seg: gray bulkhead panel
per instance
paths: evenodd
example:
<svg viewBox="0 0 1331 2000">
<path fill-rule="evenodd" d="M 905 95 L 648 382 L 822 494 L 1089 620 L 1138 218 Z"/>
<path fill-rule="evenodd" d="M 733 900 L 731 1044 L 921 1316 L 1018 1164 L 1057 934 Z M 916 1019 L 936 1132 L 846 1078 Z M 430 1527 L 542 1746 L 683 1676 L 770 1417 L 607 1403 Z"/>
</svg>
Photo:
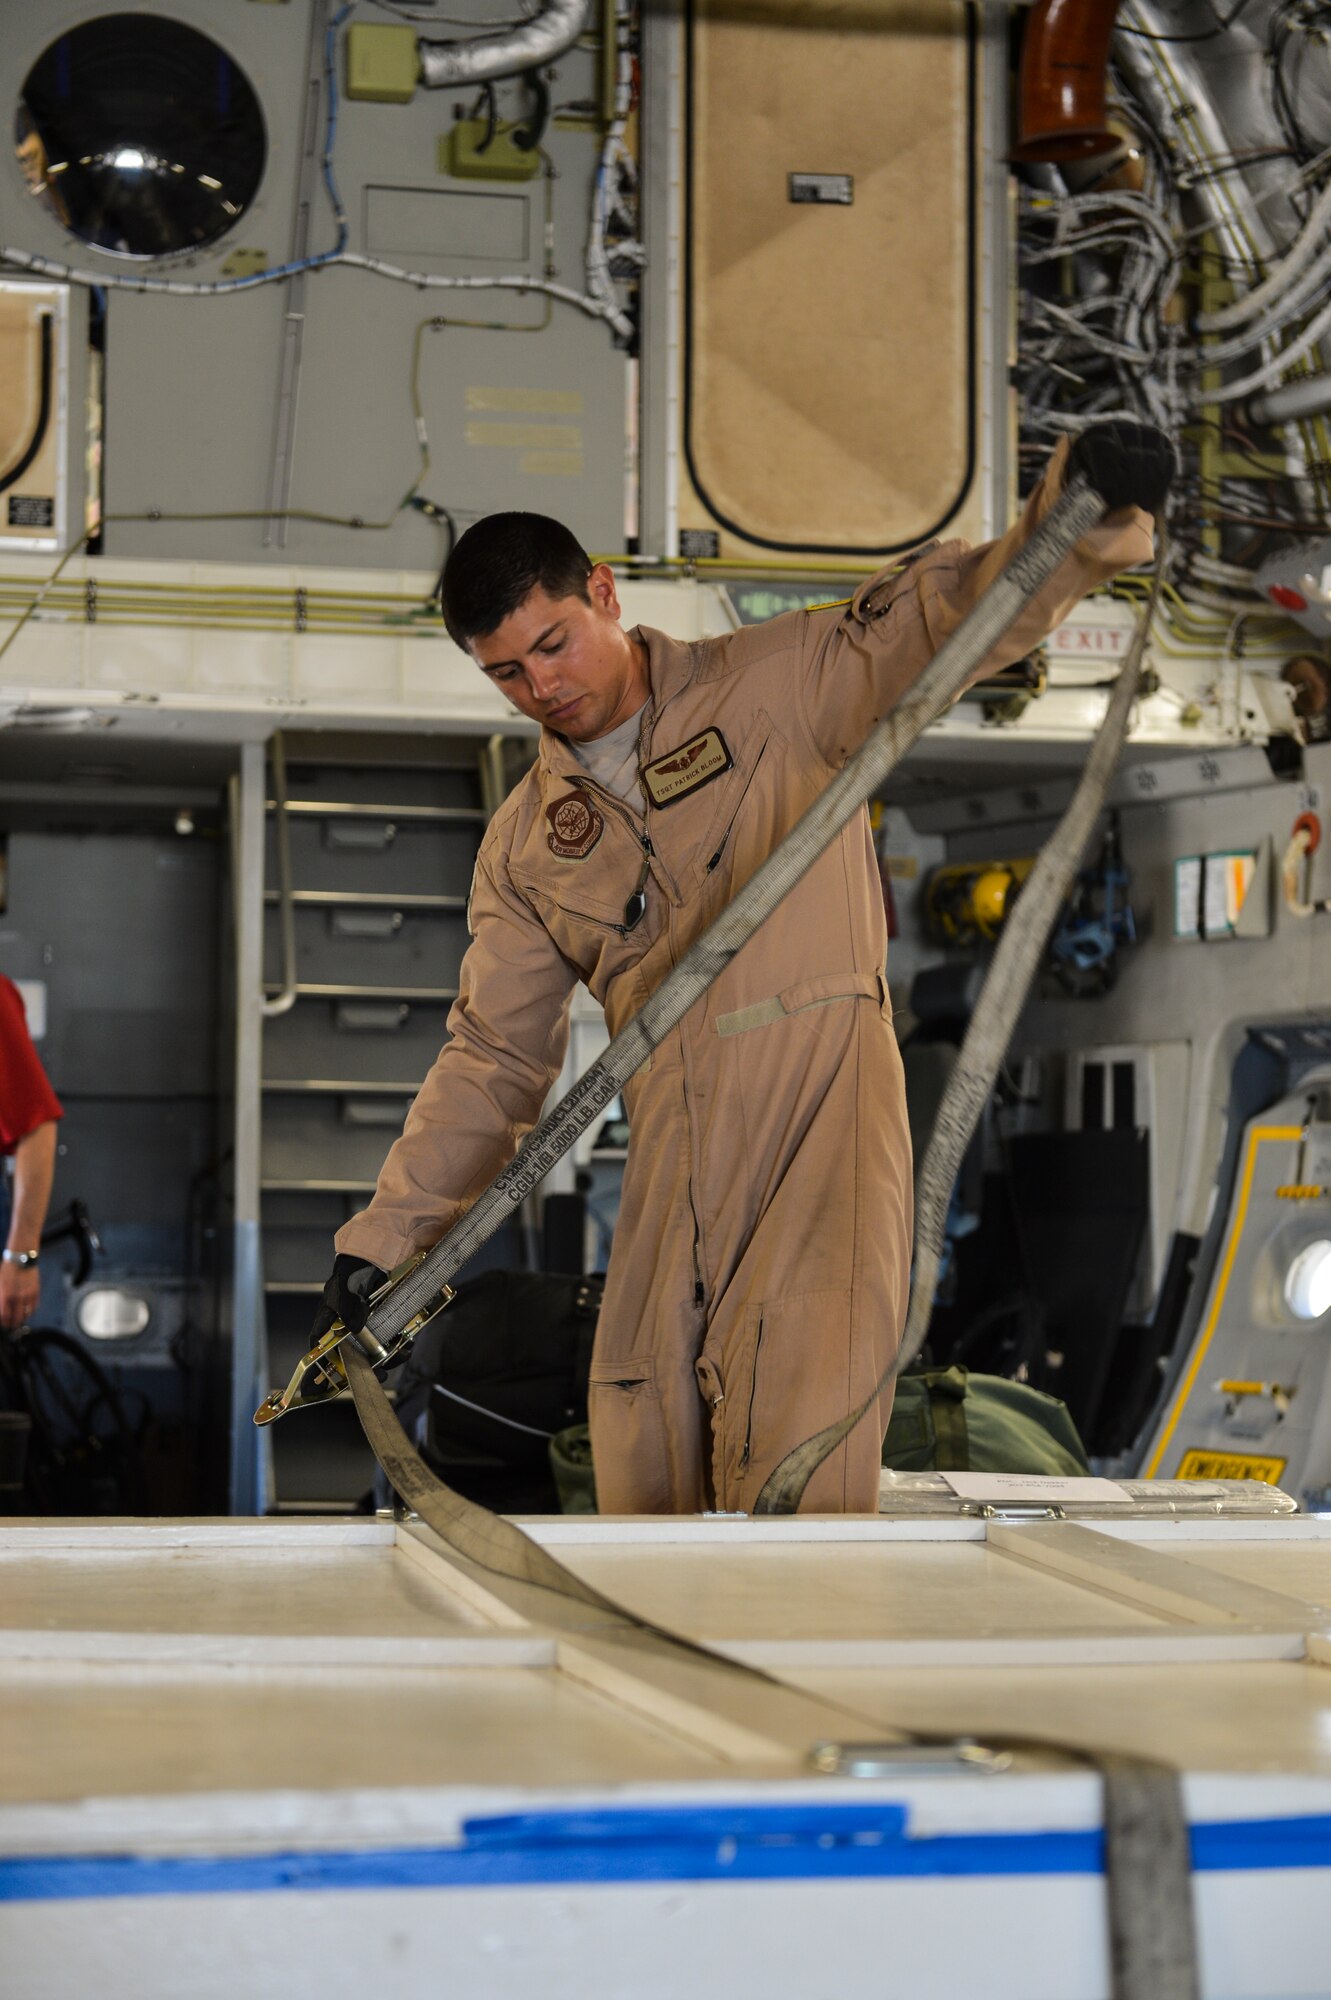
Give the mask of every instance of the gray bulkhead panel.
<svg viewBox="0 0 1331 2000">
<path fill-rule="evenodd" d="M 1278 865 L 1299 812 L 1326 809 L 1327 752 L 1306 750 L 1304 777 L 1274 780 L 1247 749 L 1168 761 L 1133 758 L 1115 783 L 1120 835 L 1138 941 L 1120 950 L 1113 990 L 1095 999 L 1071 999 L 1046 977 L 1025 1010 L 1013 1048 L 1013 1065 L 1034 1060 L 1057 1100 L 1059 1075 L 1076 1080 L 1076 1065 L 1096 1056 L 1133 1063 L 1136 1081 L 1134 1122 L 1149 1129 L 1151 1232 L 1128 1312 L 1133 1321 L 1152 1318 L 1173 1232 L 1201 1241 L 1200 1295 L 1190 1300 L 1150 1421 L 1130 1454 L 1133 1471 L 1145 1476 L 1267 1477 L 1318 1498 L 1331 1484 L 1331 1381 L 1326 1318 L 1302 1324 L 1280 1302 L 1282 1275 L 1302 1242 L 1331 1237 L 1331 1173 L 1304 1171 L 1302 1137 L 1315 1082 L 1262 1110 L 1236 1132 L 1234 1092 L 1235 1065 L 1255 1024 L 1323 1026 L 1331 1009 L 1331 927 L 1326 916 L 1297 917 L 1285 905 Z M 1205 939 L 1175 936 L 1176 865 L 1187 858 L 1233 852 L 1255 854 L 1269 923 L 1253 922 L 1252 934 Z M 1053 830 L 1035 785 L 1022 794 L 982 794 L 917 809 L 922 823 L 947 833 L 950 861 L 1033 855 Z M 1314 900 L 1331 895 L 1331 871 L 1324 851 L 1315 856 L 1305 893 Z"/>
<path fill-rule="evenodd" d="M 1285 909 L 1277 879 L 1272 882 L 1270 934 L 1201 941 L 1174 937 L 1174 862 L 1183 857 L 1234 850 L 1261 853 L 1274 878 L 1296 814 L 1321 800 L 1325 785 L 1259 779 L 1263 762 L 1244 750 L 1170 762 L 1139 755 L 1126 766 L 1116 787 L 1121 840 L 1139 941 L 1121 952 L 1113 991 L 1095 1000 L 1067 998 L 1052 981 L 1043 981 L 1023 1015 L 1013 1053 L 1071 1054 L 1089 1045 L 1125 1048 L 1186 1040 L 1193 1054 L 1187 1102 L 1177 1113 L 1186 1119 L 1187 1137 L 1173 1227 L 1202 1234 L 1220 1153 L 1232 1066 L 1253 1021 L 1320 1019 L 1331 1002 L 1331 933 L 1326 918 L 1298 919 Z M 959 806 L 948 829 L 948 860 L 1032 855 L 1051 832 L 1055 818 L 1004 811 L 1006 795 L 995 795 L 990 824 L 980 831 L 973 800 L 964 809 L 974 830 L 961 831 Z M 1331 895 L 1331 868 L 1321 854 L 1308 889 L 1313 896 Z M 932 830 L 940 814 L 925 808 L 918 818 Z M 1094 839 L 1085 860 L 1094 864 L 1098 843 Z M 1181 772 L 1177 794 L 1172 790 L 1171 771 Z"/>
<path fill-rule="evenodd" d="M 384 532 L 291 521 L 284 547 L 264 544 L 264 521 L 116 523 L 116 514 L 262 513 L 268 503 L 277 430 L 288 285 L 281 281 L 229 296 L 187 299 L 111 290 L 107 299 L 106 553 L 117 557 L 312 563 L 369 569 L 435 569 L 445 544 L 439 525 L 407 509 Z M 557 301 L 542 332 L 430 330 L 422 338 L 419 390 L 433 464 L 421 491 L 466 521 L 495 508 L 527 508 L 557 514 L 598 552 L 623 547 L 628 364 L 605 323 Z M 390 519 L 421 467 L 410 393 L 413 341 L 419 322 L 435 315 L 540 327 L 546 301 L 512 292 L 427 290 L 351 268 L 307 274 L 291 507 L 370 521 Z M 336 68 L 340 98 L 333 167 L 348 218 L 349 247 L 431 275 L 543 274 L 546 179 L 510 185 L 455 178 L 439 170 L 438 143 L 476 92 L 418 90 L 409 105 L 348 101 L 340 34 Z M 268 162 L 254 203 L 211 249 L 145 262 L 83 245 L 27 194 L 16 164 L 0 170 L 0 240 L 89 271 L 219 281 L 236 252 L 264 252 L 269 269 L 287 262 L 293 244 L 305 78 L 311 65 L 311 0 L 266 7 L 251 0 L 177 0 L 171 16 L 211 36 L 245 73 L 259 98 L 267 130 Z M 542 142 L 553 164 L 554 255 L 560 281 L 580 293 L 599 131 L 549 127 Z M 0 75 L 13 105 L 29 69 L 64 23 L 20 0 L 0 0 Z M 550 88 L 553 104 L 595 98 L 597 51 L 579 46 L 560 59 Z M 332 247 L 336 223 L 316 164 L 309 250 Z M 522 101 L 514 84 L 498 84 L 500 118 L 518 116 Z M 124 11 L 109 3 L 83 7 L 83 20 Z"/>
</svg>

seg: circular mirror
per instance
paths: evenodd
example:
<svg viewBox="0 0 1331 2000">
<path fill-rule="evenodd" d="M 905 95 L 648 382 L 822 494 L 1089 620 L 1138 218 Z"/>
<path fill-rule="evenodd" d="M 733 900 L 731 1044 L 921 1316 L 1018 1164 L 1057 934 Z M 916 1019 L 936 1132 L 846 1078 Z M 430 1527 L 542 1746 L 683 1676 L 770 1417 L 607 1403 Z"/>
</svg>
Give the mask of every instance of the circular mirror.
<svg viewBox="0 0 1331 2000">
<path fill-rule="evenodd" d="M 1309 1321 L 1320 1318 L 1331 1309 L 1331 1240 L 1320 1239 L 1307 1245 L 1293 1258 L 1286 1276 L 1284 1288 L 1286 1302 L 1291 1312 L 1300 1320 Z"/>
<path fill-rule="evenodd" d="M 88 21 L 50 43 L 25 79 L 15 118 L 15 153 L 28 191 L 66 228 L 91 247 L 127 257 L 151 259 L 210 245 L 229 231 L 254 200 L 267 157 L 263 118 L 256 94 L 245 75 L 219 45 L 194 28 L 154 14 L 119 13 Z"/>
</svg>

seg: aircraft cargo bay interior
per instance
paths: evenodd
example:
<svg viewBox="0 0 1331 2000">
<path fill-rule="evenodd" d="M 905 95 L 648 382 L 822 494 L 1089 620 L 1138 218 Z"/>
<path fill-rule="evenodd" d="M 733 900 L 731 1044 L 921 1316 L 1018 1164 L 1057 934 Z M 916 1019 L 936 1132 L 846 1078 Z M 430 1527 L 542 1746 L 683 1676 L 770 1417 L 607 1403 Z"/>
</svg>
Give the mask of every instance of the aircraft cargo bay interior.
<svg viewBox="0 0 1331 2000">
<path fill-rule="evenodd" d="M 0 1991 L 16 2000 L 529 1994 L 794 2000 L 1310 2000 L 1331 1990 L 1331 10 L 1310 0 L 0 0 L 0 784 Z"/>
</svg>

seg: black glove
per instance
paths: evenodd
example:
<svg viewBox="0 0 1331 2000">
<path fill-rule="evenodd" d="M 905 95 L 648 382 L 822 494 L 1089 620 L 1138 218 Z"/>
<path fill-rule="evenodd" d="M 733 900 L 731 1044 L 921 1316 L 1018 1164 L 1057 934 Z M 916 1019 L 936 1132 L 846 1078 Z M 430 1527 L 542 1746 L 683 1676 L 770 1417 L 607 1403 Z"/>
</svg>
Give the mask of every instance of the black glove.
<svg viewBox="0 0 1331 2000">
<path fill-rule="evenodd" d="M 324 1288 L 321 1302 L 311 1327 L 310 1342 L 312 1347 L 338 1321 L 357 1332 L 364 1326 L 368 1314 L 370 1297 L 387 1282 L 387 1274 L 378 1267 L 360 1259 L 339 1252 Z"/>
<path fill-rule="evenodd" d="M 1067 462 L 1067 477 L 1083 476 L 1105 501 L 1110 512 L 1133 505 L 1158 514 L 1178 467 L 1174 443 L 1163 431 L 1151 424 L 1118 419 L 1090 425 L 1075 438 Z"/>
</svg>

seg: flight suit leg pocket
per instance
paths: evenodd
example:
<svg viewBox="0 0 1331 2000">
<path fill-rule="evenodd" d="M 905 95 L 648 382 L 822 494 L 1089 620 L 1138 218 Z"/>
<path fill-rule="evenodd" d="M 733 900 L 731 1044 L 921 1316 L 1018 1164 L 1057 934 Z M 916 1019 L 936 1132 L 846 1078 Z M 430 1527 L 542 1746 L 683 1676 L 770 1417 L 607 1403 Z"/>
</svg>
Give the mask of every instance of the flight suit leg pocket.
<svg viewBox="0 0 1331 2000">
<path fill-rule="evenodd" d="M 599 1510 L 607 1514 L 671 1512 L 672 1496 L 664 1413 L 651 1354 L 593 1361 L 589 1377 L 589 1413 Z"/>
<path fill-rule="evenodd" d="M 761 1308 L 746 1310 L 740 1326 L 730 1339 L 709 1343 L 695 1364 L 695 1375 L 700 1393 L 710 1412 L 711 1478 L 713 1505 L 722 1512 L 738 1506 L 734 1498 L 738 1462 L 744 1453 L 753 1395 L 755 1345 L 761 1338 Z"/>
<path fill-rule="evenodd" d="M 749 1509 L 770 1473 L 786 1454 L 819 1430 L 841 1418 L 872 1385 L 854 1353 L 852 1291 L 837 1289 L 773 1297 L 748 1312 L 730 1373 L 739 1407 L 732 1413 L 729 1506 Z"/>
</svg>

